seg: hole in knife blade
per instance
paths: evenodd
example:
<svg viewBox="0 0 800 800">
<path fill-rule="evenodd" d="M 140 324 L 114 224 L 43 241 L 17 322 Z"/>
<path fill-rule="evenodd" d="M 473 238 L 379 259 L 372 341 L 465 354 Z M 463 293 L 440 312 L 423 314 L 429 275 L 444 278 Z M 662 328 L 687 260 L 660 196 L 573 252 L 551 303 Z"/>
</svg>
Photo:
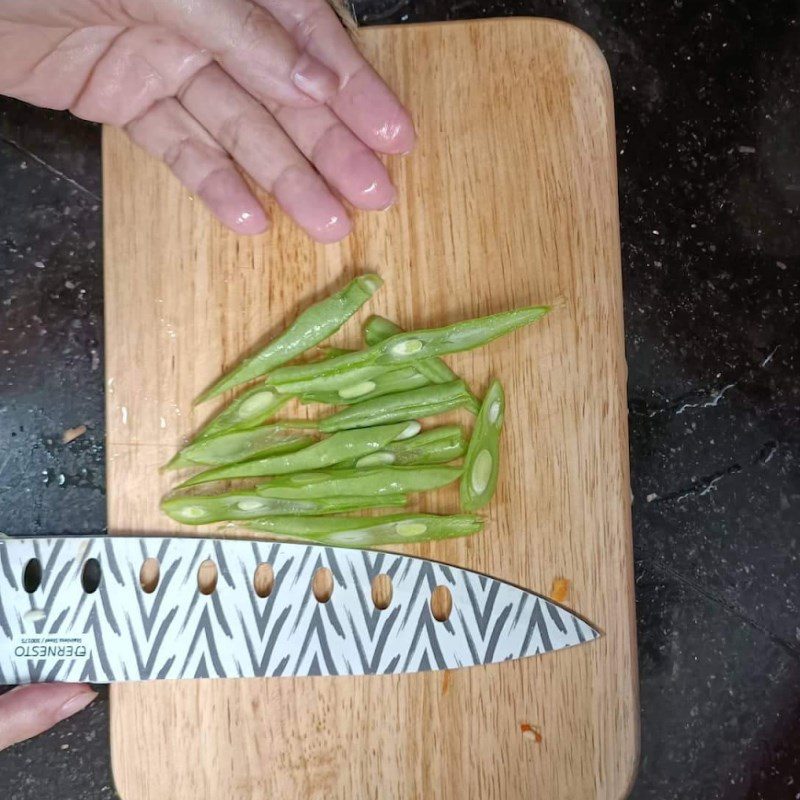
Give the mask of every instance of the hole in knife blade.
<svg viewBox="0 0 800 800">
<path fill-rule="evenodd" d="M 260 563 L 255 570 L 254 579 L 254 590 L 257 596 L 261 598 L 267 598 L 271 593 L 274 587 L 274 572 L 270 563 Z"/>
<path fill-rule="evenodd" d="M 81 583 L 84 590 L 87 594 L 91 594 L 98 590 L 102 576 L 102 572 L 100 564 L 98 560 L 94 558 L 90 558 L 85 562 L 81 579 Z"/>
<path fill-rule="evenodd" d="M 383 573 L 378 575 L 373 579 L 371 587 L 373 603 L 377 609 L 384 610 L 388 608 L 391 602 L 393 593 L 393 589 L 391 577 L 387 574 Z"/>
<path fill-rule="evenodd" d="M 314 574 L 312 581 L 312 589 L 315 599 L 322 604 L 328 602 L 332 595 L 334 586 L 332 573 L 330 569 L 321 566 Z"/>
<path fill-rule="evenodd" d="M 197 575 L 198 588 L 201 593 L 205 595 L 210 595 L 215 591 L 218 579 L 218 572 L 216 564 L 212 560 L 208 559 L 200 564 Z"/>
<path fill-rule="evenodd" d="M 41 563 L 38 558 L 32 558 L 27 563 L 24 570 L 22 583 L 25 591 L 30 594 L 34 593 L 41 585 L 42 575 Z"/>
<path fill-rule="evenodd" d="M 439 585 L 434 588 L 431 597 L 430 605 L 433 618 L 439 622 L 444 622 L 448 620 L 452 610 L 452 596 L 450 591 L 445 585 Z"/>
<path fill-rule="evenodd" d="M 160 579 L 160 566 L 159 561 L 155 558 L 151 557 L 146 559 L 142 564 L 140 571 L 139 580 L 143 591 L 148 594 L 153 593 L 157 587 Z"/>
</svg>

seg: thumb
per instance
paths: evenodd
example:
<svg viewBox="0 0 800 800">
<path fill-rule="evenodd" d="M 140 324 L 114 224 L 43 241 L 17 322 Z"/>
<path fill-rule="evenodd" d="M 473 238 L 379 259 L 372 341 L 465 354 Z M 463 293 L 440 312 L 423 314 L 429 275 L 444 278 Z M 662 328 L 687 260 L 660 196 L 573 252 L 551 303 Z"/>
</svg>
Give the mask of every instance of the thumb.
<svg viewBox="0 0 800 800">
<path fill-rule="evenodd" d="M 55 683 L 57 684 L 37 684 L 22 686 L 13 689 L 0 697 L 0 750 L 46 731 L 60 721 L 76 713 L 87 706 L 97 695 L 90 687 L 80 684 Z"/>
</svg>

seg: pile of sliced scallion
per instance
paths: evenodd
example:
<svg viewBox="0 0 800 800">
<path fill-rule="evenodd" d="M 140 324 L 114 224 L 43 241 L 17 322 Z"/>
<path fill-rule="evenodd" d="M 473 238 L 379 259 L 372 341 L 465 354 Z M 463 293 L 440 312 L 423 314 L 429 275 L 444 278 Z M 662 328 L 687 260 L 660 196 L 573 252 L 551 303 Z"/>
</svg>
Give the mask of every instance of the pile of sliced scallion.
<svg viewBox="0 0 800 800">
<path fill-rule="evenodd" d="M 329 348 L 316 360 L 298 361 L 342 327 L 383 284 L 377 274 L 358 277 L 342 290 L 307 309 L 284 332 L 251 357 L 244 360 L 197 399 L 200 403 L 247 383 L 257 382 L 225 406 L 165 468 L 201 468 L 162 501 L 162 509 L 174 520 L 188 524 L 246 521 L 249 527 L 275 538 L 345 546 L 366 546 L 418 542 L 469 535 L 483 529 L 483 520 L 475 512 L 487 505 L 495 492 L 499 467 L 499 443 L 505 411 L 504 391 L 499 381 L 492 381 L 481 402 L 439 357 L 473 349 L 544 317 L 548 306 L 527 307 L 431 329 L 406 332 L 386 318 L 371 316 L 362 327 L 366 348 L 355 351 Z M 368 509 L 403 508 L 409 494 L 435 490 L 460 479 L 460 514 L 440 515 L 412 513 L 371 516 L 330 516 Z M 335 407 L 317 419 L 272 421 L 281 408 L 291 399 Z M 422 429 L 421 420 L 462 407 L 476 416 L 469 442 L 460 425 L 441 425 Z M 265 479 L 252 487 L 205 493 L 193 487 L 217 481 Z"/>
</svg>

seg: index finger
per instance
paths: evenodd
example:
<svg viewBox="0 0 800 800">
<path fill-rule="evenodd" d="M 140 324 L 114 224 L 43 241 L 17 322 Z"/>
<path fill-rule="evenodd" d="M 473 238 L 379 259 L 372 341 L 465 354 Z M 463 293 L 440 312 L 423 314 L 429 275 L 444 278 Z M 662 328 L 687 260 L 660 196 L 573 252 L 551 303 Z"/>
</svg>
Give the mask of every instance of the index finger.
<svg viewBox="0 0 800 800">
<path fill-rule="evenodd" d="M 409 152 L 415 144 L 414 127 L 410 115 L 396 96 L 360 54 L 334 12 L 325 0 L 255 0 L 290 32 L 298 48 L 307 52 L 339 76 L 339 88 L 327 102 L 336 114 L 367 146 L 379 152 L 394 154 Z"/>
</svg>

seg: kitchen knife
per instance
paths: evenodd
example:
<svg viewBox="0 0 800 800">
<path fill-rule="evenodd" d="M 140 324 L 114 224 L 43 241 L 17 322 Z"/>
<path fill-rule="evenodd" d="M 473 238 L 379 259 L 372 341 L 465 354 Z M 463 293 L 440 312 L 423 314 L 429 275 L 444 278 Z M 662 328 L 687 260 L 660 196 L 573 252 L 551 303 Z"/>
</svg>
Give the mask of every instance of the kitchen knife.
<svg viewBox="0 0 800 800">
<path fill-rule="evenodd" d="M 57 681 L 105 682 L 187 678 L 394 674 L 489 664 L 554 651 L 593 640 L 600 634 L 576 615 L 538 595 L 484 575 L 424 559 L 381 552 L 298 544 L 228 539 L 100 536 L 0 539 L 0 684 Z M 385 587 L 391 581 L 391 599 L 383 609 L 373 602 L 372 582 L 380 574 Z M 430 602 L 434 590 L 450 597 L 448 602 L 438 608 Z M 311 587 L 324 584 L 314 576 L 332 578 L 326 595 Z M 141 581 L 143 563 L 149 558 L 150 580 Z"/>
</svg>

